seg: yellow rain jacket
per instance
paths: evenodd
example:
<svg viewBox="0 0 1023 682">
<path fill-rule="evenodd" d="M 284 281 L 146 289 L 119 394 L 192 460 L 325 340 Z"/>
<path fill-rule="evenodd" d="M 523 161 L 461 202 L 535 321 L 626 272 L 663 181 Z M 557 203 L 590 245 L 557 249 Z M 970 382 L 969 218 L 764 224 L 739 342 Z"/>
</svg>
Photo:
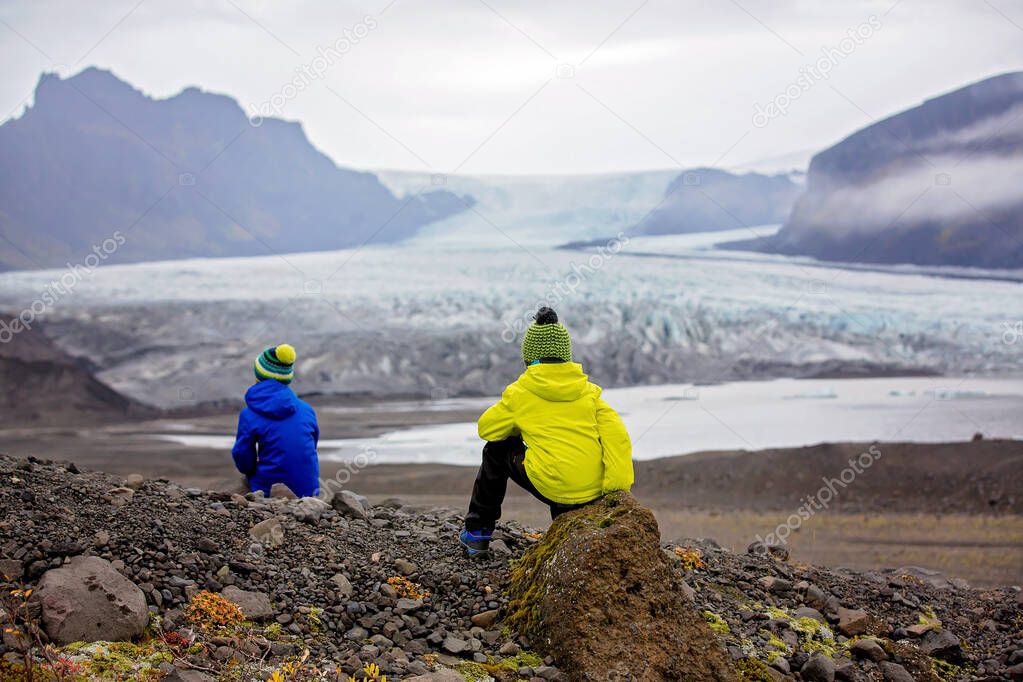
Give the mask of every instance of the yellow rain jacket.
<svg viewBox="0 0 1023 682">
<path fill-rule="evenodd" d="M 478 435 L 486 441 L 500 441 L 519 434 L 527 446 L 524 465 L 530 480 L 540 493 L 552 501 L 565 504 L 579 504 L 588 502 L 610 491 L 630 489 L 634 479 L 630 440 L 621 418 L 601 397 L 601 388 L 589 382 L 579 363 L 533 364 L 513 383 L 506 388 L 500 401 L 488 409 L 478 420 Z"/>
</svg>

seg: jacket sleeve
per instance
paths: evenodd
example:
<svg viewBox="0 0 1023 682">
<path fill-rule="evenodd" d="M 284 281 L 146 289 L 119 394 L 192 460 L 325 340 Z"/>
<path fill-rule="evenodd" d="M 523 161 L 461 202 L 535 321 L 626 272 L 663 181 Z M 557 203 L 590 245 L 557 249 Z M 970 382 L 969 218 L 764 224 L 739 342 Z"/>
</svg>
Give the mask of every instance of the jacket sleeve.
<svg viewBox="0 0 1023 682">
<path fill-rule="evenodd" d="M 499 401 L 485 411 L 478 421 L 478 434 L 481 439 L 491 442 L 504 440 L 518 433 L 514 420 L 514 414 L 509 402 L 509 391 L 506 390 Z"/>
<path fill-rule="evenodd" d="M 257 451 L 256 446 L 258 434 L 248 418 L 245 411 L 242 411 L 239 416 L 236 440 L 232 450 L 232 456 L 237 470 L 245 476 L 250 476 L 255 472 L 257 463 Z"/>
<path fill-rule="evenodd" d="M 618 490 L 629 491 L 634 481 L 634 473 L 632 459 L 632 447 L 628 433 L 619 415 L 602 399 L 597 398 L 597 426 L 602 448 L 602 455 L 604 467 L 604 474 L 601 492 L 606 493 Z"/>
</svg>

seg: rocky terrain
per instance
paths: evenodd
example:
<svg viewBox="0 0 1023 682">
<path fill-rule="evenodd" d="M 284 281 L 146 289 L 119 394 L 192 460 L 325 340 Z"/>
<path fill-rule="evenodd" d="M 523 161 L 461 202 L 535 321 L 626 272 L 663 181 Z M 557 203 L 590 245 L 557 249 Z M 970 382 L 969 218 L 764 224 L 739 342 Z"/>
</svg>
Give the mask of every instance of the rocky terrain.
<svg viewBox="0 0 1023 682">
<path fill-rule="evenodd" d="M 678 679 L 635 673 L 647 669 L 644 661 L 622 660 L 617 672 L 585 677 L 571 666 L 580 652 L 548 650 L 546 641 L 527 639 L 512 614 L 521 613 L 521 600 L 510 609 L 515 566 L 527 566 L 563 547 L 562 520 L 544 535 L 511 522 L 500 527 L 492 559 L 474 562 L 460 556 L 454 534 L 462 519 L 450 509 L 412 507 L 395 500 L 371 506 L 350 491 L 339 491 L 329 502 L 213 493 L 135 476 L 126 479 L 80 471 L 74 464 L 0 457 L 0 570 L 6 577 L 2 596 L 5 624 L 0 679 L 23 679 L 28 664 L 40 679 L 349 679 L 410 679 Z M 828 570 L 788 561 L 785 549 L 753 546 L 745 555 L 723 551 L 710 539 L 681 540 L 655 549 L 641 543 L 622 548 L 627 539 L 648 537 L 650 518 L 639 513 L 635 533 L 603 536 L 624 570 L 618 585 L 601 563 L 578 562 L 575 587 L 594 600 L 587 587 L 623 594 L 658 594 L 674 610 L 687 599 L 717 637 L 735 677 L 744 680 L 865 681 L 1023 679 L 1023 607 L 1019 587 L 979 590 L 913 566 L 880 573 Z M 625 596 L 605 601 L 607 623 L 645 622 Z M 592 630 L 590 641 L 605 633 L 622 646 L 620 628 Z M 697 656 L 682 679 L 708 675 Z M 663 561 L 670 575 L 635 567 Z"/>
</svg>

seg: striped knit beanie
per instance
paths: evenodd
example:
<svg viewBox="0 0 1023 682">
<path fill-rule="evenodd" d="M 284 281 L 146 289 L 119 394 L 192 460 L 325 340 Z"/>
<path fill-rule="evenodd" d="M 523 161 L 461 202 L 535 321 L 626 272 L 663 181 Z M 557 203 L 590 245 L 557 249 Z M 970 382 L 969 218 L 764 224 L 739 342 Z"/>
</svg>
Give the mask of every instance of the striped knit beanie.
<svg viewBox="0 0 1023 682">
<path fill-rule="evenodd" d="M 542 359 L 555 358 L 568 362 L 572 361 L 572 352 L 570 335 L 565 327 L 559 323 L 557 313 L 549 307 L 541 307 L 535 315 L 535 321 L 527 330 L 522 342 L 522 359 L 527 366 Z"/>
<path fill-rule="evenodd" d="M 294 377 L 294 364 L 296 357 L 296 351 L 291 345 L 282 344 L 275 347 L 270 347 L 264 350 L 257 358 L 254 365 L 255 375 L 258 381 L 273 379 L 288 385 Z"/>
</svg>

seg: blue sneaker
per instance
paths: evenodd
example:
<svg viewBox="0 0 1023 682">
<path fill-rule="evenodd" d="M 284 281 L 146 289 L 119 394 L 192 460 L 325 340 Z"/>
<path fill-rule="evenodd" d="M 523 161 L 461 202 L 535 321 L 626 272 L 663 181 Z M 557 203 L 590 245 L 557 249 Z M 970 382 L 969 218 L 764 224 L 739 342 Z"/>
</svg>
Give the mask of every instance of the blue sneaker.
<svg viewBox="0 0 1023 682">
<path fill-rule="evenodd" d="M 489 546 L 492 536 L 492 531 L 487 530 L 473 531 L 463 529 L 459 535 L 459 541 L 470 558 L 480 556 L 484 556 L 489 554 Z"/>
</svg>

